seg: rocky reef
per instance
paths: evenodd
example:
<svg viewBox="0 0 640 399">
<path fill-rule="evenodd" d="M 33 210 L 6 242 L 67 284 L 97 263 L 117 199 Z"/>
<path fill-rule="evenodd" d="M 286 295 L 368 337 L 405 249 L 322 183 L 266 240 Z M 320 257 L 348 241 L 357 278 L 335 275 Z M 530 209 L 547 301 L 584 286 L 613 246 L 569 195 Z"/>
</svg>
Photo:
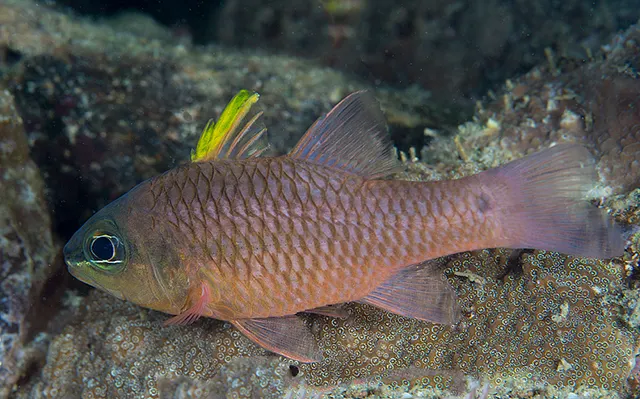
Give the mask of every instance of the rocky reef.
<svg viewBox="0 0 640 399">
<path fill-rule="evenodd" d="M 305 366 L 261 350 L 226 323 L 206 319 L 189 326 L 161 327 L 166 315 L 132 305 L 59 275 L 61 243 L 93 212 L 140 181 L 187 160 L 205 120 L 218 115 L 228 99 L 240 88 L 258 90 L 275 152 L 285 152 L 315 119 L 348 93 L 368 85 L 335 71 L 293 58 L 235 51 L 218 46 L 196 47 L 126 33 L 27 1 L 8 0 L 0 4 L 0 83 L 5 89 L 0 97 L 0 208 L 0 289 L 1 293 L 0 394 L 18 398 L 147 397 L 201 398 L 205 397 L 272 398 L 334 397 L 355 398 L 464 397 L 477 383 L 488 386 L 489 392 L 503 398 L 622 398 L 640 395 L 638 308 L 639 299 L 638 239 L 629 228 L 630 245 L 623 257 L 609 261 L 574 258 L 542 251 L 483 250 L 440 259 L 440 268 L 459 296 L 464 318 L 456 326 L 444 326 L 407 319 L 365 305 L 347 304 L 349 317 L 343 320 L 314 315 L 304 316 L 325 354 L 325 361 Z M 640 65 L 640 29 L 634 26 L 585 61 L 556 56 L 487 96 L 467 118 L 464 109 L 442 108 L 420 89 L 373 88 L 386 114 L 407 169 L 397 178 L 424 180 L 451 178 L 475 173 L 555 143 L 572 140 L 586 144 L 598 160 L 602 183 L 593 200 L 611 211 L 619 221 L 630 227 L 640 223 L 638 72 Z"/>
<path fill-rule="evenodd" d="M 619 29 L 625 29 L 640 18 L 637 0 L 586 1 L 582 0 L 539 0 L 534 2 L 521 0 L 491 0 L 487 1 L 459 0 L 321 0 L 294 2 L 283 0 L 227 0 L 216 2 L 205 2 L 194 0 L 165 0 L 152 6 L 143 0 L 104 2 L 99 4 L 89 0 L 57 0 L 56 4 L 68 5 L 79 12 L 100 18 L 119 31 L 127 31 L 167 41 L 214 43 L 298 56 L 360 76 L 371 82 L 379 81 L 405 86 L 420 85 L 441 101 L 465 101 L 468 96 L 481 96 L 488 89 L 543 62 L 549 50 L 565 56 L 585 57 L 601 48 Z M 161 22 L 170 27 L 162 29 Z"/>
<path fill-rule="evenodd" d="M 640 49 L 637 44 L 640 39 L 640 31 L 634 26 L 626 32 L 615 36 L 610 44 L 590 60 L 580 61 L 565 59 L 554 60 L 552 53 L 547 64 L 535 68 L 523 76 L 506 82 L 498 94 L 491 93 L 491 100 L 478 104 L 473 121 L 461 125 L 453 141 L 446 139 L 449 151 L 442 151 L 437 144 L 422 154 L 425 161 L 432 163 L 442 160 L 442 154 L 455 154 L 468 162 L 479 163 L 485 168 L 494 166 L 561 142 L 579 142 L 589 147 L 598 161 L 600 174 L 609 194 L 628 192 L 638 187 L 640 175 L 640 108 L 637 103 L 640 86 L 638 71 L 640 67 Z"/>
<path fill-rule="evenodd" d="M 29 155 L 29 149 L 21 117 L 17 111 L 11 94 L 0 85 L 0 292 L 0 397 L 5 397 L 37 358 L 42 356 L 45 343 L 41 336 L 31 334 L 31 325 L 36 324 L 32 319 L 34 309 L 43 309 L 40 300 L 33 301 L 35 295 L 41 292 L 46 280 L 57 270 L 54 261 L 57 250 L 54 246 L 49 211 L 43 194 L 44 186 L 40 171 Z"/>
</svg>

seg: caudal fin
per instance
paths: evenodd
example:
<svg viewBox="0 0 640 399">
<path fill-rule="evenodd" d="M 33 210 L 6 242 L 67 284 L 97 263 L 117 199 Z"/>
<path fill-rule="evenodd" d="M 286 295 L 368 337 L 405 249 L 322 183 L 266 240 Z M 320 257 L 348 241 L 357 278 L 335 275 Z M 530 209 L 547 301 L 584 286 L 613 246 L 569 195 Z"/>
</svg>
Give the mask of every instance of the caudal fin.
<svg viewBox="0 0 640 399">
<path fill-rule="evenodd" d="M 585 196 L 597 181 L 593 158 L 585 147 L 575 144 L 561 144 L 489 171 L 485 172 L 487 178 L 498 179 L 505 192 L 499 192 L 501 205 L 500 210 L 503 216 L 503 226 L 510 247 L 544 249 L 578 256 L 598 258 L 609 258 L 622 255 L 624 248 L 624 241 L 621 230 L 604 211 L 590 204 Z"/>
</svg>

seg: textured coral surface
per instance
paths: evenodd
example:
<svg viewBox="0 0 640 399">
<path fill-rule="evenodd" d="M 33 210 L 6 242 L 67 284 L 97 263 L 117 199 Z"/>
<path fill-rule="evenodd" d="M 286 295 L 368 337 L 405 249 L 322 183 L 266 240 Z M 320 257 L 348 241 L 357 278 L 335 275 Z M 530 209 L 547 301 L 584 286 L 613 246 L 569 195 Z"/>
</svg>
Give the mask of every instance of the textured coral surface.
<svg viewBox="0 0 640 399">
<path fill-rule="evenodd" d="M 639 393 L 640 372 L 634 363 L 638 350 L 638 243 L 635 237 L 624 257 L 609 261 L 579 259 L 541 251 L 482 250 L 441 259 L 441 269 L 460 297 L 464 319 L 455 326 L 444 326 L 402 318 L 365 305 L 348 304 L 349 319 L 341 320 L 312 315 L 304 316 L 326 356 L 321 364 L 303 365 L 265 352 L 222 321 L 202 320 L 188 327 L 161 327 L 166 315 L 132 305 L 82 285 L 60 285 L 66 297 L 44 331 L 49 338 L 32 341 L 48 343 L 46 359 L 29 361 L 29 365 L 0 370 L 4 390 L 17 398 L 137 397 L 318 397 L 443 397 L 467 394 L 467 380 L 479 381 L 501 398 L 538 397 L 632 397 Z M 336 72 L 291 58 L 237 53 L 217 47 L 193 48 L 136 37 L 25 2 L 9 1 L 0 4 L 0 40 L 2 80 L 8 88 L 1 99 L 0 114 L 0 128 L 12 134 L 0 141 L 2 182 L 0 206 L 22 204 L 2 215 L 1 228 L 26 228 L 27 256 L 9 240 L 1 241 L 3 268 L 18 285 L 0 286 L 18 300 L 19 319 L 28 302 L 12 294 L 27 292 L 51 258 L 52 238 L 35 166 L 26 155 L 27 145 L 44 178 L 56 232 L 63 241 L 92 212 L 139 181 L 186 160 L 205 119 L 216 116 L 228 99 L 239 87 L 259 90 L 276 152 L 288 149 L 311 122 L 346 93 L 365 86 Z M 639 32 L 634 27 L 587 63 L 559 60 L 505 84 L 504 89 L 479 105 L 475 116 L 452 135 L 446 135 L 456 114 L 432 109 L 423 90 L 376 90 L 396 138 L 425 130 L 433 142 L 419 154 L 425 162 L 417 162 L 415 149 L 401 155 L 408 169 L 397 178 L 428 180 L 468 175 L 561 141 L 582 141 L 598 158 L 604 188 L 596 194 L 620 221 L 638 224 L 637 164 L 636 98 Z M 21 217 L 12 216 L 30 203 L 16 200 L 17 188 L 31 187 L 37 202 Z M 17 327 L 7 327 L 11 343 L 34 338 L 14 333 Z M 33 315 L 44 319 L 46 315 L 36 308 Z"/>
</svg>

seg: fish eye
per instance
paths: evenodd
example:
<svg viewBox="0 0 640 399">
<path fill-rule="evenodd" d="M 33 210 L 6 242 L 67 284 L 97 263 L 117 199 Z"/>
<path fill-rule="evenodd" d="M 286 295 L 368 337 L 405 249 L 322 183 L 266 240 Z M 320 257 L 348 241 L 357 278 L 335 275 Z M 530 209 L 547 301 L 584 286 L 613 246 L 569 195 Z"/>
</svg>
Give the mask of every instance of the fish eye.
<svg viewBox="0 0 640 399">
<path fill-rule="evenodd" d="M 93 238 L 90 246 L 91 252 L 94 256 L 96 260 L 105 261 L 111 261 L 115 255 L 115 246 L 112 237 L 102 235 Z"/>
<path fill-rule="evenodd" d="M 115 235 L 102 232 L 96 232 L 87 240 L 86 253 L 91 260 L 92 264 L 102 270 L 110 271 L 112 272 L 117 271 L 124 265 L 125 257 L 125 247 L 120 239 Z"/>
</svg>

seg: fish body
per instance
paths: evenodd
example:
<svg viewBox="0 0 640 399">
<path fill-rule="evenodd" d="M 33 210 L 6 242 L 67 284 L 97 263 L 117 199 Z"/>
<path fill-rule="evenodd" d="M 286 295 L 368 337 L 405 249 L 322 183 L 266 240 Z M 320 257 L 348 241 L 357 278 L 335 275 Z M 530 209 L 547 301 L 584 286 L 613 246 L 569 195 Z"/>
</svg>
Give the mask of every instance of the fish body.
<svg viewBox="0 0 640 399">
<path fill-rule="evenodd" d="M 413 182 L 386 180 L 367 180 L 359 176 L 285 157 L 257 158 L 239 161 L 222 161 L 188 164 L 144 183 L 122 202 L 122 211 L 128 215 L 127 223 L 142 227 L 139 242 L 147 248 L 161 246 L 167 249 L 148 254 L 150 264 L 158 269 L 159 298 L 187 298 L 188 286 L 176 283 L 165 274 L 184 273 L 191 282 L 204 282 L 209 285 L 213 298 L 202 315 L 224 320 L 283 316 L 327 305 L 361 299 L 401 268 L 450 253 L 503 244 L 501 229 L 494 212 L 485 211 L 491 194 L 472 182 L 458 181 L 417 184 Z M 170 313 L 180 313 L 186 304 L 174 300 Z M 181 293 L 169 292 L 173 287 L 181 287 Z"/>
<path fill-rule="evenodd" d="M 319 360 L 318 350 L 302 323 L 291 315 L 346 302 L 362 301 L 408 317 L 454 324 L 459 312 L 453 292 L 435 269 L 421 262 L 454 253 L 491 247 L 540 248 L 587 256 L 604 257 L 619 255 L 623 249 L 620 231 L 599 211 L 580 197 L 594 177 L 586 149 L 576 145 L 563 145 L 490 171 L 458 180 L 435 182 L 415 182 L 381 179 L 398 166 L 392 158 L 383 120 L 368 93 L 355 93 L 313 126 L 292 152 L 280 157 L 248 156 L 253 142 L 250 137 L 230 138 L 214 148 L 234 140 L 225 153 L 237 152 L 236 156 L 197 159 L 144 182 L 93 216 L 66 245 L 64 254 L 72 274 L 84 281 L 140 305 L 176 315 L 170 322 L 182 324 L 203 316 L 230 321 L 250 338 L 266 348 L 301 361 Z"/>
</svg>

